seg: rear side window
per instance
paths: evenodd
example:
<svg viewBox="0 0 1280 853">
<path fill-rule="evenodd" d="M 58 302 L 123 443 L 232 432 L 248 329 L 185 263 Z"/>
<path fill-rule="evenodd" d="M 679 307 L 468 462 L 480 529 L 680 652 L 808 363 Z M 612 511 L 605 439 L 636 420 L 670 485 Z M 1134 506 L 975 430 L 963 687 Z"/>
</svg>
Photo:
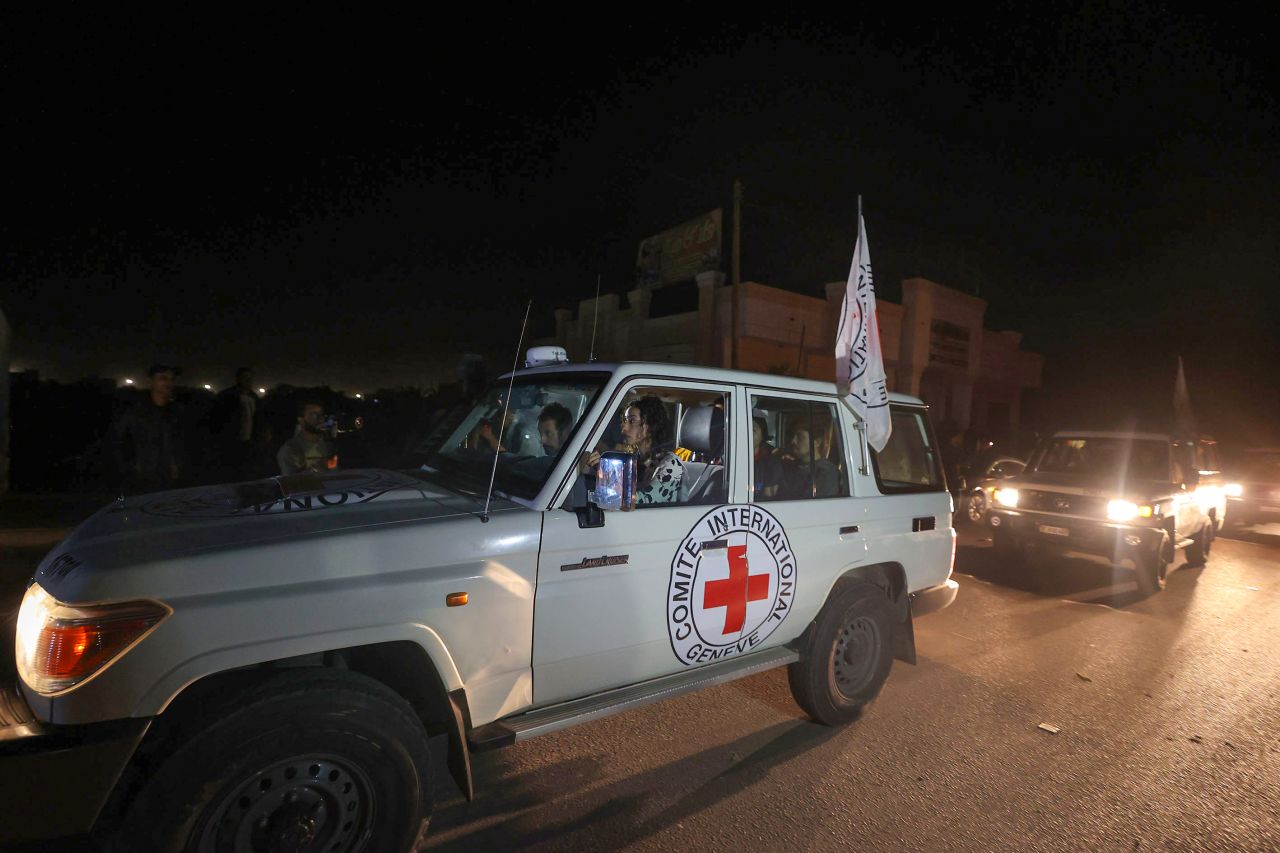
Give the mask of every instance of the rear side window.
<svg viewBox="0 0 1280 853">
<path fill-rule="evenodd" d="M 842 497 L 849 496 L 848 474 L 835 405 L 830 403 L 754 395 L 751 399 L 753 440 L 752 482 L 753 500 L 757 502 Z"/>
<path fill-rule="evenodd" d="M 943 491 L 945 487 L 939 456 L 926 415 L 923 410 L 894 407 L 891 410 L 892 431 L 888 442 L 882 452 L 871 451 L 873 467 L 880 490 L 883 494 Z"/>
</svg>

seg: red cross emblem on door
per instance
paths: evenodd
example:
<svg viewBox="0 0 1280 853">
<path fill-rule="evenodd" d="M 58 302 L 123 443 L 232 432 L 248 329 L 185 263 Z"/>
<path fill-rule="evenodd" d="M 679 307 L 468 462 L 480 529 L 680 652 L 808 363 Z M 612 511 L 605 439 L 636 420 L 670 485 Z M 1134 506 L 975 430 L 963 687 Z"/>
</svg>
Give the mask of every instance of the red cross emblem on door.
<svg viewBox="0 0 1280 853">
<path fill-rule="evenodd" d="M 739 633 L 744 624 L 748 602 L 767 599 L 769 592 L 769 574 L 750 575 L 746 544 L 728 546 L 729 577 L 722 579 L 705 583 L 703 608 L 726 607 L 724 629 L 723 634 Z"/>
</svg>

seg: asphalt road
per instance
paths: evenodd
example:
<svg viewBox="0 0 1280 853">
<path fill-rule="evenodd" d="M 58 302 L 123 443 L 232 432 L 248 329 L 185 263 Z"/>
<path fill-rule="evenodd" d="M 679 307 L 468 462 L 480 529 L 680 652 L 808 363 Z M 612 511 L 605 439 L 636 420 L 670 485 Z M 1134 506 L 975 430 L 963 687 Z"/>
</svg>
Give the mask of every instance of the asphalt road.
<svg viewBox="0 0 1280 853">
<path fill-rule="evenodd" d="M 953 606 L 916 622 L 919 665 L 895 664 L 885 690 L 859 721 L 838 731 L 807 722 L 791 698 L 782 669 L 475 757 L 478 799 L 470 805 L 443 788 L 433 823 L 432 849 L 653 850 L 1270 850 L 1280 849 L 1280 703 L 1276 661 L 1280 656 L 1280 535 L 1247 534 L 1217 541 L 1207 568 L 1175 570 L 1164 593 L 1142 600 L 1129 573 L 1074 559 L 1016 587 L 993 584 L 989 543 L 967 527 L 956 562 L 961 591 Z M 1038 728 L 1043 722 L 1061 729 L 1054 735 Z"/>
<path fill-rule="evenodd" d="M 1280 678 L 1280 524 L 1217 540 L 1206 569 L 1178 568 L 1163 593 L 1143 600 L 1128 572 L 1073 559 L 1011 585 L 993 583 L 992 553 L 979 528 L 964 527 L 956 564 L 961 593 L 951 608 L 916 621 L 918 666 L 896 663 L 883 693 L 858 722 L 838 730 L 807 722 L 790 697 L 782 669 L 474 757 L 478 799 L 468 805 L 456 793 L 437 754 L 437 802 L 429 849 L 652 850 L 1024 850 L 1280 850 Z M 30 568 L 57 538 L 56 527 L 18 521 L 10 513 L 0 528 L 0 614 L 11 616 Z M 63 850 L 91 851 L 82 841 L 60 846 Z"/>
</svg>

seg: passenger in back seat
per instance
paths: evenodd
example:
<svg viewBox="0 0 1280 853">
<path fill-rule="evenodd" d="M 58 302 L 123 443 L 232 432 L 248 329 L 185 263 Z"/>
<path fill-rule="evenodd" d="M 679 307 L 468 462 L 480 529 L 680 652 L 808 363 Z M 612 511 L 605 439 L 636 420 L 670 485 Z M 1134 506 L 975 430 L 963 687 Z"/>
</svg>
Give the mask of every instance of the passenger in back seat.
<svg viewBox="0 0 1280 853">
<path fill-rule="evenodd" d="M 767 500 L 775 497 L 782 479 L 782 465 L 777 454 L 776 448 L 767 441 L 768 435 L 767 421 L 763 417 L 755 416 L 753 422 L 754 477 L 753 490 L 755 500 Z"/>
</svg>

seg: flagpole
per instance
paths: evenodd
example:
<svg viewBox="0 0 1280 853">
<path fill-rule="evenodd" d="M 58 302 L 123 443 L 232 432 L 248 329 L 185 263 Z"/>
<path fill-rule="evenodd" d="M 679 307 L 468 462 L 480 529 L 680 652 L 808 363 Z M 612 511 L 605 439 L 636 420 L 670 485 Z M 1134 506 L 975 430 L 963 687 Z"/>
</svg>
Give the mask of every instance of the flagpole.
<svg viewBox="0 0 1280 853">
<path fill-rule="evenodd" d="M 739 308 L 738 304 L 740 276 L 740 238 L 741 206 L 743 195 L 743 187 L 740 179 L 735 179 L 733 186 L 733 215 L 732 256 L 731 325 L 731 368 L 738 369 L 738 324 Z"/>
</svg>

